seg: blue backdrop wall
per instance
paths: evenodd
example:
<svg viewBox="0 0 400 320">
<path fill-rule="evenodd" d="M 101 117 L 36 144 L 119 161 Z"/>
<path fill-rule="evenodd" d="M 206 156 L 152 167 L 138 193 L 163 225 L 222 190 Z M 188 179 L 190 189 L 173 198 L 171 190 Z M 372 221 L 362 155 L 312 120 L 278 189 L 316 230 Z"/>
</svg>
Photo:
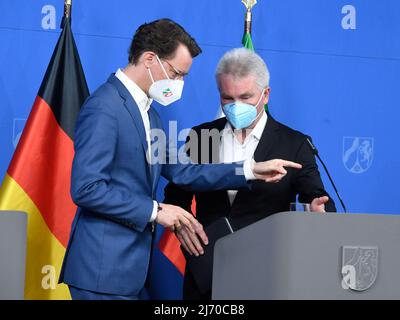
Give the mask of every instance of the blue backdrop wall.
<svg viewBox="0 0 400 320">
<path fill-rule="evenodd" d="M 270 111 L 277 120 L 312 136 L 333 176 L 349 210 L 355 212 L 400 214 L 399 192 L 395 184 L 399 176 L 400 154 L 398 136 L 400 65 L 400 2 L 396 0 L 259 0 L 253 11 L 253 39 L 255 50 L 267 61 L 271 74 L 271 90 Z M 157 107 L 164 121 L 177 120 L 179 130 L 213 119 L 218 113 L 219 101 L 214 76 L 214 70 L 219 59 L 227 49 L 240 46 L 243 30 L 244 8 L 239 0 L 146 0 L 87 1 L 73 0 L 72 27 L 90 90 L 94 91 L 113 71 L 127 64 L 127 52 L 133 33 L 140 24 L 165 16 L 180 23 L 197 39 L 204 53 L 195 59 L 190 75 L 186 80 L 183 99 L 169 108 Z M 38 90 L 60 32 L 59 27 L 63 13 L 63 0 L 0 0 L 0 179 L 4 175 Z M 153 298 L 179 298 L 182 281 L 177 272 L 157 251 L 153 264 L 153 287 L 150 293 Z M 323 178 L 328 191 L 333 195 L 333 191 L 324 173 Z M 161 201 L 163 182 L 158 195 Z"/>
</svg>

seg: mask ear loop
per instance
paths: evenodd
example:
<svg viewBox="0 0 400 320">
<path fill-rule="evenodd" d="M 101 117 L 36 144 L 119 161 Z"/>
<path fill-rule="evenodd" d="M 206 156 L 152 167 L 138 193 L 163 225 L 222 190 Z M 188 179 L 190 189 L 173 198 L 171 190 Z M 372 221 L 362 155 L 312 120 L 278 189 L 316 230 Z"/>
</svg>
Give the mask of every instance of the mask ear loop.
<svg viewBox="0 0 400 320">
<path fill-rule="evenodd" d="M 157 54 L 156 57 L 156 58 L 161 66 L 162 69 L 166 76 L 169 81 L 170 79 L 168 75 L 159 58 Z M 148 71 L 151 79 L 152 83 L 155 83 L 154 79 L 150 70 L 150 68 L 147 68 Z"/>
<path fill-rule="evenodd" d="M 265 92 L 265 89 L 263 89 L 260 97 L 256 105 L 255 106 L 257 107 L 259 103 L 260 103 Z"/>
<path fill-rule="evenodd" d="M 161 61 L 158 56 L 157 54 L 156 57 L 158 61 L 161 66 L 161 67 L 163 70 L 168 80 L 170 80 L 170 79 L 164 67 L 161 62 Z"/>
<path fill-rule="evenodd" d="M 147 68 L 148 71 L 152 82 L 153 84 L 155 82 L 151 72 L 150 69 L 151 68 Z"/>
<path fill-rule="evenodd" d="M 262 92 L 259 100 L 255 106 L 256 109 L 259 103 L 260 103 L 265 92 L 265 90 L 264 88 Z M 262 110 L 262 111 L 258 113 L 258 114 L 252 123 L 253 123 L 262 115 L 264 110 Z"/>
</svg>

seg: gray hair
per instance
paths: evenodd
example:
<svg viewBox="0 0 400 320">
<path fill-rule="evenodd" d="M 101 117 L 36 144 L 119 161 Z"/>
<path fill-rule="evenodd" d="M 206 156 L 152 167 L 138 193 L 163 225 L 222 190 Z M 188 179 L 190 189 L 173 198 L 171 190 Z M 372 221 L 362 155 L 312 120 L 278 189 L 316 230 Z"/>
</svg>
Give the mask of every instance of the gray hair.
<svg viewBox="0 0 400 320">
<path fill-rule="evenodd" d="M 254 75 L 256 83 L 261 90 L 267 88 L 269 85 L 270 75 L 267 67 L 265 63 L 261 57 L 253 51 L 245 48 L 235 48 L 225 53 L 218 63 L 215 75 L 219 86 L 219 79 L 221 75 L 232 75 L 236 79 L 241 79 L 250 75 Z"/>
</svg>

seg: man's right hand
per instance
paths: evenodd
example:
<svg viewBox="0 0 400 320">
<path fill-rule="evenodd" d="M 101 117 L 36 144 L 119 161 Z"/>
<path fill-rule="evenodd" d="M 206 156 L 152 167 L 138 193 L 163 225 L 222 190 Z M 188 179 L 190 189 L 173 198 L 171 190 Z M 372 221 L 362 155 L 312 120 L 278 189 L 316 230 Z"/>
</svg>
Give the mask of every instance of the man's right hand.
<svg viewBox="0 0 400 320">
<path fill-rule="evenodd" d="M 264 180 L 267 182 L 274 183 L 278 182 L 287 174 L 286 167 L 297 169 L 301 169 L 303 165 L 293 162 L 280 159 L 274 159 L 268 161 L 258 162 L 254 162 L 252 170 L 254 175 L 257 179 Z"/>
<path fill-rule="evenodd" d="M 196 220 L 192 214 L 177 206 L 160 203 L 161 210 L 157 212 L 156 222 L 169 229 L 176 234 L 177 237 L 186 251 L 197 256 L 204 253 L 200 240 L 207 245 L 208 243 L 208 239 L 203 229 L 203 226 Z"/>
</svg>

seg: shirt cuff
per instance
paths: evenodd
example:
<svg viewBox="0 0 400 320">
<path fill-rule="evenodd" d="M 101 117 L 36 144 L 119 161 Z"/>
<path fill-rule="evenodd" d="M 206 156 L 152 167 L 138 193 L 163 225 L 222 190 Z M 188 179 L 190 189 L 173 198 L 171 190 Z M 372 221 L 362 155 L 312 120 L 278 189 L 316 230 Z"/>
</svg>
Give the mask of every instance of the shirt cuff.
<svg viewBox="0 0 400 320">
<path fill-rule="evenodd" d="M 152 214 L 149 221 L 150 223 L 154 222 L 157 216 L 158 208 L 158 203 L 155 201 L 153 201 L 153 209 Z"/>
<path fill-rule="evenodd" d="M 253 172 L 253 167 L 255 162 L 254 159 L 246 159 L 244 162 L 243 166 L 243 170 L 245 178 L 247 181 L 252 180 L 256 180 L 256 178 Z"/>
</svg>

